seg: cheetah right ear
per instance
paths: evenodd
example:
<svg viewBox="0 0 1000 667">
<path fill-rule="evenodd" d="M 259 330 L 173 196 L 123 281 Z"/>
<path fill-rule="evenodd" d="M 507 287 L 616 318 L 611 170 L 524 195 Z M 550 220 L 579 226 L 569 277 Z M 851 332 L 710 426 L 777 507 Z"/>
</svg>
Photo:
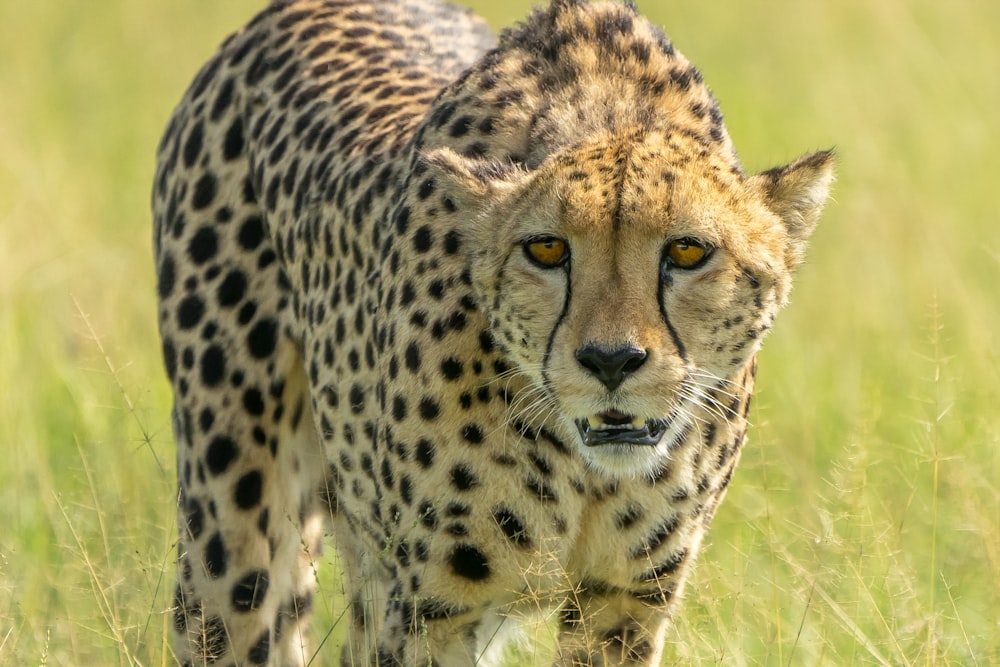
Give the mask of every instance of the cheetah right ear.
<svg viewBox="0 0 1000 667">
<path fill-rule="evenodd" d="M 834 175 L 834 151 L 828 150 L 807 155 L 786 166 L 772 169 L 752 177 L 750 181 L 760 188 L 770 209 L 780 217 L 788 234 L 788 246 L 786 250 L 786 264 L 793 269 L 802 262 L 808 238 L 815 228 L 824 205 L 828 198 Z"/>
<path fill-rule="evenodd" d="M 491 161 L 467 158 L 449 148 L 443 147 L 424 154 L 423 159 L 443 191 L 459 208 L 482 210 L 497 202 L 530 180 L 530 174 L 513 162 Z"/>
</svg>

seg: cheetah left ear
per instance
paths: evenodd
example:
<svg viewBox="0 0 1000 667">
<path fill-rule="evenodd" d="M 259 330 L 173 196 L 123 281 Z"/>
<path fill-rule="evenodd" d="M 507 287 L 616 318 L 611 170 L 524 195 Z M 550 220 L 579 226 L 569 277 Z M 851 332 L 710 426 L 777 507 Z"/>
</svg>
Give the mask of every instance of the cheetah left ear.
<svg viewBox="0 0 1000 667">
<path fill-rule="evenodd" d="M 768 207 L 781 218 L 789 236 L 786 261 L 790 269 L 800 264 L 804 256 L 806 244 L 818 221 L 824 205 L 829 196 L 830 187 L 834 179 L 834 151 L 828 150 L 804 156 L 789 165 L 768 170 L 751 177 L 750 181 L 762 190 Z"/>
<path fill-rule="evenodd" d="M 529 180 L 531 175 L 513 162 L 490 161 L 467 158 L 446 147 L 424 154 L 423 159 L 443 190 L 460 209 L 480 210 L 496 202 Z"/>
</svg>

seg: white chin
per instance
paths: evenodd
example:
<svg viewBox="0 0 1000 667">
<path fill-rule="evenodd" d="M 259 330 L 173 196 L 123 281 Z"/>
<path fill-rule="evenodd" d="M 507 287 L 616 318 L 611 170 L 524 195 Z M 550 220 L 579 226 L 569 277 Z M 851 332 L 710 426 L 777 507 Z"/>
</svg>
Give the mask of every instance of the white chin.
<svg viewBox="0 0 1000 667">
<path fill-rule="evenodd" d="M 606 444 L 596 447 L 585 447 L 580 444 L 580 450 L 589 468 L 598 473 L 614 479 L 650 478 L 656 476 L 670 459 L 669 447 L 664 446 L 665 436 L 658 445 Z"/>
</svg>

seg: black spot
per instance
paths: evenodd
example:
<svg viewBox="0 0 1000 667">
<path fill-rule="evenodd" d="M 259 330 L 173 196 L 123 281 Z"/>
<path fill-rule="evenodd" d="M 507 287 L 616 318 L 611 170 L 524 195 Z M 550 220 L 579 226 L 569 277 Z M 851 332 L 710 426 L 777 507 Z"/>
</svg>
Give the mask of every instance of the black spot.
<svg viewBox="0 0 1000 667">
<path fill-rule="evenodd" d="M 683 549 L 671 554 L 668 559 L 652 569 L 642 574 L 636 579 L 637 583 L 644 583 L 661 580 L 661 578 L 668 577 L 674 573 L 684 564 L 687 559 L 688 553 L 687 549 Z"/>
<path fill-rule="evenodd" d="M 677 87 L 682 91 L 687 91 L 690 87 L 692 79 L 692 71 L 683 69 L 677 67 L 671 70 L 670 75 L 671 83 Z"/>
<path fill-rule="evenodd" d="M 552 475 L 552 464 L 544 457 L 540 456 L 534 452 L 530 451 L 528 453 L 528 457 L 534 465 L 535 467 L 543 476 L 548 477 Z"/>
<path fill-rule="evenodd" d="M 421 417 L 425 420 L 430 421 L 436 419 L 440 412 L 439 404 L 431 398 L 426 396 L 419 402 L 419 412 Z"/>
<path fill-rule="evenodd" d="M 449 101 L 435 109 L 430 116 L 430 122 L 435 128 L 439 129 L 449 121 L 453 115 L 458 105 L 453 101 Z"/>
<path fill-rule="evenodd" d="M 430 226 L 424 225 L 417 229 L 413 238 L 414 249 L 421 253 L 429 251 L 433 244 L 433 236 L 429 227 Z"/>
<path fill-rule="evenodd" d="M 238 116 L 229 127 L 224 137 L 223 150 L 223 156 L 226 161 L 231 161 L 241 156 L 245 145 L 242 119 Z"/>
<path fill-rule="evenodd" d="M 360 413 L 364 409 L 365 397 L 363 389 L 357 384 L 353 384 L 349 393 L 349 402 L 351 411 L 356 414 Z"/>
<path fill-rule="evenodd" d="M 479 484 L 479 480 L 472 470 L 466 464 L 460 464 L 453 467 L 451 471 L 451 482 L 454 487 L 461 491 L 466 491 L 473 488 Z"/>
<path fill-rule="evenodd" d="M 248 334 L 247 339 L 248 346 L 251 353 L 255 358 L 260 359 L 266 358 L 274 352 L 277 341 L 277 324 L 274 320 L 265 318 L 256 323 Z"/>
<path fill-rule="evenodd" d="M 393 400 L 392 412 L 393 418 L 397 421 L 402 421 L 407 416 L 407 408 L 405 398 L 399 395 L 396 395 Z"/>
<path fill-rule="evenodd" d="M 211 442 L 206 452 L 205 458 L 205 462 L 210 472 L 214 475 L 222 474 L 232 463 L 236 458 L 238 454 L 238 450 L 235 442 L 229 437 L 220 435 L 215 437 Z"/>
<path fill-rule="evenodd" d="M 191 539 L 197 540 L 203 531 L 204 525 L 204 511 L 201 504 L 196 499 L 190 498 L 185 502 L 185 512 L 187 529 Z"/>
<path fill-rule="evenodd" d="M 542 480 L 530 474 L 525 480 L 525 486 L 532 496 L 543 503 L 554 502 L 558 502 L 558 498 L 554 490 Z"/>
<path fill-rule="evenodd" d="M 260 513 L 258 519 L 257 523 L 258 529 L 262 535 L 266 536 L 268 531 L 269 523 L 269 509 L 265 507 Z"/>
<path fill-rule="evenodd" d="M 250 649 L 248 653 L 248 659 L 251 664 L 258 665 L 263 665 L 267 664 L 269 657 L 271 639 L 269 630 L 264 630 L 258 639 Z"/>
<path fill-rule="evenodd" d="M 400 306 L 406 306 L 413 302 L 416 296 L 416 294 L 412 284 L 410 281 L 405 281 L 402 287 L 400 295 Z"/>
<path fill-rule="evenodd" d="M 192 198 L 191 202 L 193 210 L 201 210 L 209 206 L 214 199 L 217 191 L 217 179 L 210 173 L 204 173 L 195 184 L 192 194 Z"/>
<path fill-rule="evenodd" d="M 485 330 L 480 333 L 479 340 L 481 350 L 485 353 L 489 353 L 493 351 L 494 347 L 494 340 L 491 333 Z"/>
<path fill-rule="evenodd" d="M 243 475 L 236 484 L 234 492 L 234 500 L 241 509 L 250 509 L 259 504 L 261 500 L 263 480 L 262 475 L 260 471 L 254 470 Z"/>
<path fill-rule="evenodd" d="M 241 225 L 238 235 L 238 240 L 243 249 L 250 251 L 256 249 L 264 239 L 265 235 L 265 231 L 263 221 L 261 217 L 257 215 L 251 215 Z"/>
<path fill-rule="evenodd" d="M 252 416 L 259 416 L 263 414 L 265 408 L 261 392 L 256 388 L 251 387 L 246 390 L 243 395 L 243 405 L 245 410 Z"/>
<path fill-rule="evenodd" d="M 212 409 L 208 407 L 202 408 L 199 418 L 199 424 L 202 431 L 206 433 L 209 431 L 214 423 L 215 415 Z"/>
<path fill-rule="evenodd" d="M 223 619 L 217 616 L 212 616 L 204 621 L 200 632 L 195 636 L 194 643 L 199 655 L 215 657 L 224 655 L 226 649 L 229 635 Z"/>
<path fill-rule="evenodd" d="M 635 559 L 649 559 L 650 555 L 658 549 L 670 536 L 679 527 L 680 519 L 676 516 L 672 516 L 659 524 L 647 535 L 642 543 L 632 549 L 629 554 L 630 558 Z"/>
<path fill-rule="evenodd" d="M 484 437 L 483 429 L 477 424 L 471 423 L 473 424 L 467 424 L 463 426 L 461 431 L 462 437 L 465 441 L 471 444 L 482 444 Z"/>
<path fill-rule="evenodd" d="M 184 594 L 179 583 L 175 587 L 175 592 L 173 600 L 173 623 L 175 631 L 180 634 L 186 633 L 187 629 L 187 617 L 188 611 L 185 607 Z"/>
<path fill-rule="evenodd" d="M 615 519 L 616 527 L 621 530 L 630 528 L 637 520 L 643 516 L 643 511 L 642 507 L 636 504 L 630 504 L 625 510 L 616 514 Z"/>
<path fill-rule="evenodd" d="M 229 107 L 232 101 L 234 86 L 234 79 L 231 77 L 225 80 L 221 86 L 213 103 L 210 115 L 211 121 L 217 121 Z"/>
<path fill-rule="evenodd" d="M 415 454 L 417 462 L 424 468 L 428 468 L 433 464 L 434 458 L 434 447 L 432 443 L 424 438 L 418 441 Z"/>
<path fill-rule="evenodd" d="M 422 525 L 431 530 L 435 530 L 438 524 L 436 511 L 434 507 L 431 503 L 424 501 L 420 506 L 418 510 Z"/>
<path fill-rule="evenodd" d="M 451 522 L 445 527 L 445 531 L 449 534 L 455 537 L 463 537 L 468 535 L 468 528 L 463 522 Z"/>
<path fill-rule="evenodd" d="M 245 613 L 258 609 L 263 602 L 269 587 L 269 579 L 268 572 L 264 570 L 257 570 L 249 573 L 243 577 L 233 585 L 231 593 L 231 601 L 234 611 Z"/>
<path fill-rule="evenodd" d="M 453 123 L 449 130 L 450 136 L 456 138 L 464 136 L 468 133 L 475 121 L 473 117 L 467 115 L 459 118 Z"/>
<path fill-rule="evenodd" d="M 228 554 L 220 532 L 216 532 L 209 540 L 205 547 L 204 554 L 204 562 L 206 570 L 212 578 L 219 578 L 225 574 L 227 567 L 227 562 Z"/>
<path fill-rule="evenodd" d="M 422 200 L 428 198 L 434 191 L 435 187 L 435 183 L 433 179 L 428 179 L 423 182 L 418 190 L 418 197 Z"/>
<path fill-rule="evenodd" d="M 228 307 L 236 305 L 243 299 L 247 288 L 247 280 L 246 276 L 242 271 L 236 270 L 232 270 L 226 276 L 220 284 L 217 293 L 217 297 L 219 305 L 224 307 Z"/>
<path fill-rule="evenodd" d="M 390 464 L 388 458 L 382 460 L 380 471 L 383 483 L 386 487 L 391 489 L 394 485 L 395 478 Z"/>
<path fill-rule="evenodd" d="M 405 234 L 408 228 L 410 220 L 410 211 L 408 207 L 404 206 L 397 212 L 395 219 L 395 223 L 398 233 L 401 235 Z"/>
<path fill-rule="evenodd" d="M 238 321 L 241 326 L 247 325 L 254 317 L 256 315 L 257 307 L 256 303 L 252 301 L 246 301 L 240 308 L 238 312 Z"/>
<path fill-rule="evenodd" d="M 447 515 L 454 518 L 455 517 L 468 516 L 471 512 L 471 506 L 457 502 L 450 502 L 446 508 Z"/>
<path fill-rule="evenodd" d="M 408 369 L 412 372 L 417 372 L 420 368 L 421 359 L 420 348 L 416 342 L 412 342 L 407 348 L 405 354 L 405 362 Z"/>
<path fill-rule="evenodd" d="M 184 166 L 189 169 L 194 166 L 201 152 L 203 141 L 203 123 L 199 120 L 192 128 L 184 145 L 183 152 Z"/>
<path fill-rule="evenodd" d="M 453 572 L 457 575 L 473 581 L 481 581 L 487 579 L 490 574 L 489 562 L 485 555 L 475 546 L 468 544 L 457 544 L 449 556 L 449 563 Z"/>
<path fill-rule="evenodd" d="M 445 234 L 444 241 L 444 247 L 445 253 L 450 255 L 455 254 L 460 250 L 460 235 L 454 229 Z"/>
<path fill-rule="evenodd" d="M 462 362 L 452 357 L 450 357 L 441 362 L 441 371 L 444 377 L 449 380 L 455 380 L 459 378 L 463 371 L 463 366 Z"/>
<path fill-rule="evenodd" d="M 518 547 L 523 548 L 530 548 L 532 543 L 522 520 L 511 509 L 501 506 L 494 509 L 492 514 L 495 521 L 506 537 Z"/>
<path fill-rule="evenodd" d="M 164 360 L 164 363 L 168 378 L 172 381 L 176 378 L 177 365 L 176 350 L 172 340 L 165 338 L 162 344 L 162 352 Z"/>
<path fill-rule="evenodd" d="M 166 298 L 170 296 L 175 285 L 176 279 L 176 274 L 175 263 L 171 254 L 165 253 L 161 260 L 158 275 L 158 293 L 161 298 Z"/>
<path fill-rule="evenodd" d="M 201 298 L 195 295 L 189 295 L 182 300 L 178 307 L 177 315 L 178 325 L 180 329 L 185 330 L 193 328 L 198 325 L 202 318 L 205 310 L 204 303 Z"/>
<path fill-rule="evenodd" d="M 225 375 L 225 356 L 221 347 L 217 345 L 210 345 L 202 355 L 200 368 L 202 383 L 207 387 L 213 387 L 219 384 L 223 379 Z"/>
</svg>

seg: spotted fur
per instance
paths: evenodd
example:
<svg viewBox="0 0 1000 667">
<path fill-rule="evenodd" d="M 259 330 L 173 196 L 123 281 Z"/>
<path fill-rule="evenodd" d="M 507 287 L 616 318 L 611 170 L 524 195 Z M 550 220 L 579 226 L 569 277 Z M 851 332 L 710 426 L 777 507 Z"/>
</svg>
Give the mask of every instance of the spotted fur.
<svg viewBox="0 0 1000 667">
<path fill-rule="evenodd" d="M 559 608 L 558 665 L 657 664 L 667 625 L 705 531 L 726 489 L 744 441 L 757 349 L 782 304 L 831 182 L 831 155 L 821 152 L 760 175 L 744 175 L 714 101 L 697 70 L 632 5 L 556 0 L 495 40 L 479 18 L 437 0 L 292 0 L 273 3 L 227 41 L 197 76 L 172 117 L 160 147 L 154 194 L 155 242 L 163 355 L 175 396 L 180 540 L 173 627 L 181 664 L 304 665 L 312 656 L 306 634 L 321 535 L 332 529 L 344 567 L 351 622 L 343 664 L 466 666 L 498 654 L 495 632 L 530 610 Z M 689 269 L 674 259 L 672 242 L 699 258 Z M 549 243 L 545 262 L 532 255 L 532 243 Z"/>
</svg>

